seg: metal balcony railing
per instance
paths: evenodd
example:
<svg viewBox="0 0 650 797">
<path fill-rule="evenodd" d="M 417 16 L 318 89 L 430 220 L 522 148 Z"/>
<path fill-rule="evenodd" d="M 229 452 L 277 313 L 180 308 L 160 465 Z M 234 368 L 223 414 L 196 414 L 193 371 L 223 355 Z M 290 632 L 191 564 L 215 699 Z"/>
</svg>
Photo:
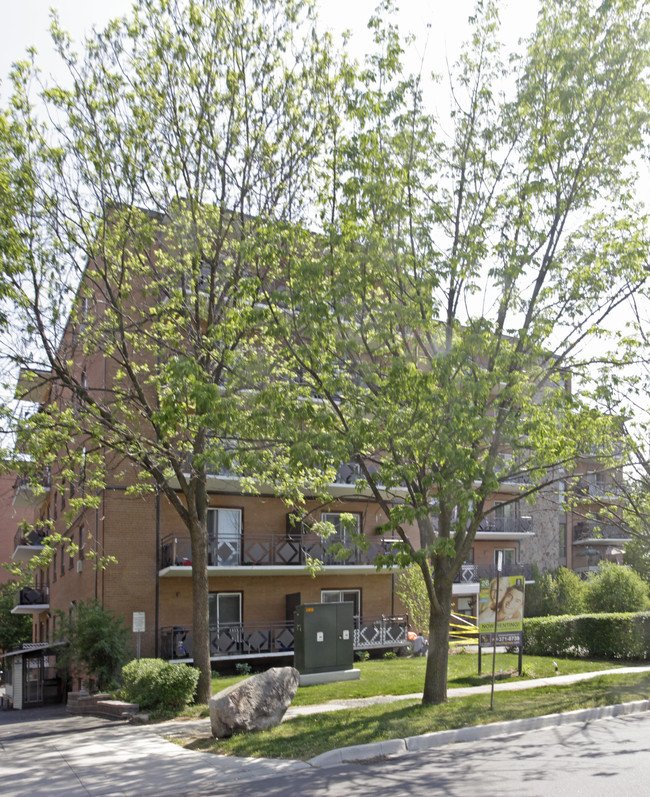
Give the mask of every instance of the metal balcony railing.
<svg viewBox="0 0 650 797">
<path fill-rule="evenodd" d="M 387 552 L 391 543 L 381 540 L 370 540 L 367 550 L 353 546 L 345 547 L 349 553 L 344 559 L 327 552 L 332 544 L 341 540 L 335 537 L 324 540 L 314 534 L 253 534 L 244 532 L 238 535 L 211 536 L 208 541 L 208 567 L 258 566 L 304 566 L 309 556 L 319 560 L 325 565 L 371 565 L 378 554 Z M 191 547 L 189 536 L 183 535 L 169 535 L 162 540 L 161 567 L 192 566 Z"/>
<path fill-rule="evenodd" d="M 48 528 L 38 525 L 26 531 L 19 529 L 16 532 L 14 536 L 14 549 L 20 546 L 42 546 L 46 537 L 48 536 Z"/>
<path fill-rule="evenodd" d="M 39 587 L 24 587 L 17 591 L 14 604 L 16 606 L 24 606 L 47 605 L 49 604 L 49 588 L 45 586 Z"/>
<path fill-rule="evenodd" d="M 454 583 L 474 584 L 485 578 L 494 578 L 496 574 L 494 565 L 489 564 L 485 565 L 463 564 L 459 572 L 454 579 Z M 533 569 L 531 564 L 516 563 L 503 565 L 501 575 L 506 576 L 522 576 L 527 580 L 532 580 L 533 576 Z"/>
<path fill-rule="evenodd" d="M 294 625 L 289 621 L 263 624 L 211 624 L 209 628 L 211 657 L 232 657 L 256 655 L 262 656 L 272 654 L 292 654 L 294 647 Z M 354 638 L 353 644 L 355 649 L 366 649 L 404 646 L 408 645 L 408 616 L 377 618 L 355 618 Z M 168 660 L 179 659 L 193 659 L 193 627 L 179 625 L 161 628 L 161 657 Z"/>
<path fill-rule="evenodd" d="M 27 474 L 18 474 L 14 483 L 14 489 L 18 490 L 22 488 L 32 489 L 37 486 L 47 489 L 51 488 L 51 470 L 49 466 L 47 466 L 33 473 Z"/>
<path fill-rule="evenodd" d="M 482 532 L 505 533 L 519 533 L 532 532 L 532 516 L 498 517 L 489 515 L 481 521 L 478 530 Z"/>
<path fill-rule="evenodd" d="M 581 521 L 576 523 L 573 529 L 573 538 L 574 542 L 591 539 L 595 540 L 600 539 L 617 539 L 624 540 L 629 539 L 629 535 L 624 529 L 617 525 L 609 523 L 599 523 L 596 521 Z"/>
<path fill-rule="evenodd" d="M 614 499 L 622 495 L 622 491 L 619 486 L 613 483 L 607 483 L 594 481 L 580 480 L 576 486 L 576 490 L 579 495 L 587 496 L 592 498 L 601 499 Z"/>
</svg>

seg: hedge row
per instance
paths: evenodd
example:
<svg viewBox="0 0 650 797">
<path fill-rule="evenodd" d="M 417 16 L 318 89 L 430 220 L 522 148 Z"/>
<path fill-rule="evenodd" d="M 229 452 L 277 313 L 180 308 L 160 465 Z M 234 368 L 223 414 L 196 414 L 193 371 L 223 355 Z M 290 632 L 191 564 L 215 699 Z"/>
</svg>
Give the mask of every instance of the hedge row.
<svg viewBox="0 0 650 797">
<path fill-rule="evenodd" d="M 523 625 L 524 652 L 531 655 L 566 656 L 577 656 L 590 658 L 644 660 L 650 659 L 650 612 L 631 613 L 588 614 L 573 616 L 557 616 L 526 618 Z"/>
</svg>

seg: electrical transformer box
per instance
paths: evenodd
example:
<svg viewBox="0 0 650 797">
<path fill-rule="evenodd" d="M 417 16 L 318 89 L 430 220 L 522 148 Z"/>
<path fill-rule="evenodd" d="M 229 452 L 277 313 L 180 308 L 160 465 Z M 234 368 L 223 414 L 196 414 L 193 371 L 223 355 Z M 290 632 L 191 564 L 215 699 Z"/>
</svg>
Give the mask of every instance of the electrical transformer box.
<svg viewBox="0 0 650 797">
<path fill-rule="evenodd" d="M 296 607 L 294 615 L 294 665 L 299 672 L 304 674 L 353 669 L 353 645 L 354 629 L 353 602 L 342 603 L 302 604 Z"/>
</svg>

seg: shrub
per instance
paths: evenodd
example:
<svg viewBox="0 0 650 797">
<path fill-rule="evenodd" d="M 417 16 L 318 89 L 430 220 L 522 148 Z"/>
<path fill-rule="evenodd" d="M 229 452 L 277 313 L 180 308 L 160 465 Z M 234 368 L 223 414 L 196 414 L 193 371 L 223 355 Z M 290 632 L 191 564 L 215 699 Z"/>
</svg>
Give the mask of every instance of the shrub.
<svg viewBox="0 0 650 797">
<path fill-rule="evenodd" d="M 612 563 L 603 563 L 597 573 L 588 585 L 587 594 L 587 603 L 590 610 L 594 612 L 639 612 L 648 608 L 648 587 L 639 574 L 627 567 Z"/>
<path fill-rule="evenodd" d="M 67 639 L 68 644 L 57 656 L 61 665 L 68 668 L 70 672 L 79 676 L 87 676 L 96 680 L 97 688 L 101 691 L 115 683 L 119 670 L 129 657 L 128 646 L 131 634 L 122 617 L 113 614 L 95 601 L 81 601 L 76 604 L 74 611 L 70 617 L 59 611 L 61 637 Z"/>
<path fill-rule="evenodd" d="M 168 710 L 181 708 L 191 701 L 194 695 L 199 677 L 198 668 L 176 663 L 166 662 L 161 659 L 142 659 L 131 661 L 122 668 L 124 686 L 123 693 L 126 700 L 137 703 L 144 710 Z"/>
<path fill-rule="evenodd" d="M 645 660 L 650 658 L 650 613 L 617 613 L 531 618 L 524 619 L 524 652 L 529 655 L 564 656 L 578 656 L 609 659 Z"/>
<path fill-rule="evenodd" d="M 650 583 L 650 541 L 645 537 L 638 537 L 634 536 L 625 543 L 624 563 L 637 572 L 646 583 Z"/>
<path fill-rule="evenodd" d="M 411 623 L 424 633 L 428 633 L 431 608 L 424 578 L 419 566 L 414 564 L 399 573 L 395 585 L 395 593 L 408 613 Z"/>
<path fill-rule="evenodd" d="M 537 577 L 534 585 L 526 586 L 526 616 L 576 615 L 585 611 L 585 604 L 587 584 L 574 572 L 562 567 L 555 571 L 546 571 Z"/>
</svg>

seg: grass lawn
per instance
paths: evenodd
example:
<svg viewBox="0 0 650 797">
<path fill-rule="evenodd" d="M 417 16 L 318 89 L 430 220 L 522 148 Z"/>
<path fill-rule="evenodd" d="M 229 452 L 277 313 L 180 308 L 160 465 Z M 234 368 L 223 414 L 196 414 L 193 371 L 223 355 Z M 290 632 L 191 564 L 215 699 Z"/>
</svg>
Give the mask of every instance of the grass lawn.
<svg viewBox="0 0 650 797">
<path fill-rule="evenodd" d="M 294 718 L 266 732 L 239 735 L 225 740 L 199 739 L 187 744 L 187 748 L 229 755 L 280 758 L 307 759 L 334 748 L 405 737 L 436 731 L 522 718 L 650 698 L 650 673 L 601 676 L 583 683 L 564 686 L 552 686 L 516 692 L 499 692 L 495 694 L 494 711 L 489 710 L 490 694 L 451 699 L 447 704 L 424 708 L 418 701 L 404 700 L 393 703 Z M 383 691 L 396 692 L 391 679 L 395 671 L 386 667 L 385 681 L 390 688 Z M 603 663 L 594 663 L 593 669 L 604 668 Z M 380 662 L 396 666 L 392 662 Z"/>
<path fill-rule="evenodd" d="M 361 680 L 300 687 L 292 705 L 299 706 L 318 704 L 333 700 L 351 699 L 383 695 L 404 695 L 421 692 L 423 688 L 426 658 L 396 658 L 384 660 L 372 660 L 356 663 L 355 667 L 361 670 Z M 622 664 L 605 661 L 590 661 L 579 659 L 554 659 L 547 657 L 523 656 L 523 679 L 549 677 L 555 674 L 554 660 L 558 666 L 558 674 L 567 674 L 603 670 L 623 666 Z M 477 676 L 478 656 L 473 653 L 458 653 L 449 656 L 448 679 L 448 688 L 474 686 L 489 682 L 492 664 L 491 656 L 484 656 L 482 664 L 483 676 Z M 517 671 L 518 659 L 517 654 L 498 654 L 496 658 L 496 670 L 505 672 Z M 214 694 L 247 676 L 214 677 L 212 687 Z M 515 675 L 512 680 L 521 680 Z"/>
</svg>

